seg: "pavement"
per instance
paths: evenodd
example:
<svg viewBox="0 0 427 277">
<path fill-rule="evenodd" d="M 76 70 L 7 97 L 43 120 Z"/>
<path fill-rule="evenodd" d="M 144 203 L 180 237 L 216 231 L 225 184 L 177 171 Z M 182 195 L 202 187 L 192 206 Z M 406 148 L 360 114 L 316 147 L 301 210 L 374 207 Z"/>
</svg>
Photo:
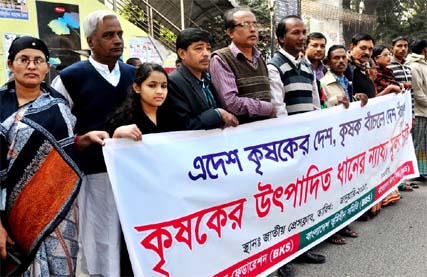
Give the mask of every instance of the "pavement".
<svg viewBox="0 0 427 277">
<path fill-rule="evenodd" d="M 422 277 L 427 276 L 427 183 L 417 182 L 420 187 L 411 192 L 401 192 L 402 199 L 394 205 L 382 208 L 380 213 L 374 218 L 366 222 L 354 222 L 349 226 L 359 234 L 359 238 L 346 238 L 346 245 L 335 245 L 325 242 L 312 249 L 314 253 L 326 255 L 327 259 L 326 263 L 318 265 L 310 264 L 294 264 L 296 276 L 340 277 L 373 276 L 378 277 L 401 276 Z M 271 277 L 279 275 L 272 273 Z"/>
<path fill-rule="evenodd" d="M 312 249 L 314 253 L 326 255 L 327 263 L 318 265 L 310 264 L 294 264 L 297 277 L 313 276 L 320 277 L 366 277 L 370 276 L 381 277 L 401 276 L 420 277 L 427 277 L 427 183 L 417 182 L 420 187 L 411 192 L 401 192 L 402 199 L 394 205 L 382 208 L 380 213 L 374 218 L 366 222 L 354 222 L 349 226 L 359 234 L 359 238 L 346 238 L 346 245 L 334 245 L 325 241 Z M 79 266 L 76 275 L 82 277 L 90 276 L 81 273 Z M 276 273 L 270 274 L 270 277 L 280 276 Z"/>
</svg>

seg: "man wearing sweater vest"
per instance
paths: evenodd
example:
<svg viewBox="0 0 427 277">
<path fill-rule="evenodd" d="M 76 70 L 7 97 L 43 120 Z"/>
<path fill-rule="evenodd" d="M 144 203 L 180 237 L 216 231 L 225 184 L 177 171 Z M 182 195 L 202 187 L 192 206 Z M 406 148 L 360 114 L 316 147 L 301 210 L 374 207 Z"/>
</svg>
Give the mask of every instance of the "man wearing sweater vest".
<svg viewBox="0 0 427 277">
<path fill-rule="evenodd" d="M 278 117 L 312 111 L 320 108 L 320 102 L 316 80 L 313 72 L 310 66 L 305 59 L 301 58 L 301 53 L 305 53 L 306 35 L 306 28 L 301 18 L 295 15 L 291 15 L 284 18 L 278 25 L 276 31 L 276 35 L 281 49 L 275 53 L 273 57 L 268 63 L 268 70 L 271 86 L 272 101 L 277 110 Z"/>
<path fill-rule="evenodd" d="M 258 29 L 259 25 L 255 16 L 249 9 L 243 8 L 235 8 L 225 12 L 224 16 L 225 30 L 232 41 L 229 46 L 215 51 L 211 60 L 209 70 L 213 83 L 226 110 L 236 115 L 240 123 L 246 123 L 265 119 L 276 116 L 276 111 L 274 107 L 271 103 L 270 88 L 266 64 L 261 55 L 259 50 L 255 47 L 258 41 Z"/>
<path fill-rule="evenodd" d="M 89 60 L 76 63 L 62 70 L 59 76 L 53 81 L 52 86 L 67 98 L 77 119 L 75 130 L 77 134 L 76 143 L 78 150 L 77 162 L 85 175 L 78 198 L 79 212 L 80 263 L 82 272 L 86 274 L 104 276 L 120 276 L 121 229 L 118 215 L 102 152 L 103 139 L 108 137 L 108 133 L 104 131 L 104 123 L 109 114 L 117 108 L 125 98 L 128 87 L 132 84 L 136 68 L 119 61 L 123 51 L 122 28 L 115 14 L 109 11 L 95 11 L 87 16 L 83 24 L 84 30 L 91 53 Z"/>
<path fill-rule="evenodd" d="M 271 87 L 272 101 L 277 110 L 278 117 L 282 117 L 299 113 L 312 111 L 320 108 L 320 101 L 315 76 L 309 64 L 301 57 L 301 53 L 304 53 L 306 40 L 306 28 L 301 18 L 293 15 L 284 18 L 277 26 L 276 33 L 281 48 L 268 63 L 268 69 Z M 323 255 L 315 254 L 308 250 L 293 261 L 297 262 L 314 263 L 324 263 L 326 259 Z M 290 262 L 277 270 L 281 276 L 293 276 L 294 272 Z"/>
</svg>

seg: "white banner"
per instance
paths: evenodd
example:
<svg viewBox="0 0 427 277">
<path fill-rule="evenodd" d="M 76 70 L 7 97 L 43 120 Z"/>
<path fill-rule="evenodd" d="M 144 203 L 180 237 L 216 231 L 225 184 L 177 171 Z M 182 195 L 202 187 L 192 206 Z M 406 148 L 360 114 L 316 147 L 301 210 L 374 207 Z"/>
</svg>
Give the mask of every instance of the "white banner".
<svg viewBox="0 0 427 277">
<path fill-rule="evenodd" d="M 370 99 L 368 105 L 362 108 L 359 103 L 352 103 L 349 109 L 338 107 L 276 119 L 272 119 L 220 130 L 179 132 L 144 135 L 142 143 L 123 139 L 108 139 L 104 148 L 104 154 L 135 276 L 245 276 L 266 275 L 320 242 L 355 219 L 388 194 L 404 178 L 419 176 L 410 130 L 411 120 L 411 108 L 410 93 Z"/>
</svg>

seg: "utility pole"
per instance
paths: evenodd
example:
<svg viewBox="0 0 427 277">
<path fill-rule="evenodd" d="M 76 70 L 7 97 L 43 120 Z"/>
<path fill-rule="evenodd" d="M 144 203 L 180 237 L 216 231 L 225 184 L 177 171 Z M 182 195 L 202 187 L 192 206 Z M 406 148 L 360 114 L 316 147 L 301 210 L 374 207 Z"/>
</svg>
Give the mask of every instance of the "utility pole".
<svg viewBox="0 0 427 277">
<path fill-rule="evenodd" d="M 184 0 L 180 0 L 181 16 L 181 30 L 185 29 L 185 21 L 184 6 Z"/>
<path fill-rule="evenodd" d="M 270 14 L 270 57 L 273 57 L 274 53 L 275 45 L 275 6 L 275 0 L 268 0 L 268 6 Z"/>
</svg>

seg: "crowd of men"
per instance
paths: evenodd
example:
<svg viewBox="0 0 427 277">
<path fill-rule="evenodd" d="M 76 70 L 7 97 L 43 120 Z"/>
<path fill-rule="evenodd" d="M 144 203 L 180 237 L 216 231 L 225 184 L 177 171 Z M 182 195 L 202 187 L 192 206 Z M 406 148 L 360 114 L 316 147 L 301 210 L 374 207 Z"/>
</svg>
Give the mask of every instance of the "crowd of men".
<svg viewBox="0 0 427 277">
<path fill-rule="evenodd" d="M 355 34 L 348 49 L 342 45 L 332 45 L 326 54 L 326 37 L 320 33 L 306 34 L 306 26 L 299 16 L 287 16 L 277 24 L 276 35 L 280 48 L 269 61 L 265 61 L 257 47 L 259 23 L 251 10 L 244 8 L 236 8 L 226 12 L 224 16 L 224 29 L 231 40 L 230 45 L 212 52 L 212 37 L 208 32 L 198 28 L 184 29 L 176 39 L 176 52 L 182 65 L 169 75 L 167 96 L 163 111 L 170 114 L 171 130 L 189 130 L 221 128 L 277 117 L 285 117 L 338 105 L 348 107 L 350 102 L 361 101 L 362 106 L 379 94 L 375 85 L 375 68 L 372 55 L 376 41 L 368 34 Z M 132 275 L 127 258 L 126 247 L 121 247 L 123 240 L 116 207 L 102 152 L 103 139 L 109 137 L 105 129 L 105 120 L 125 98 L 127 89 L 133 82 L 135 67 L 120 61 L 123 51 L 123 31 L 119 21 L 113 12 L 96 11 L 85 19 L 84 30 L 91 53 L 89 60 L 79 62 L 64 69 L 51 85 L 67 98 L 77 119 L 75 131 L 79 166 L 85 175 L 78 199 L 79 210 L 80 262 L 82 272 L 91 275 L 115 276 Z M 392 50 L 393 56 L 390 68 L 403 89 L 412 87 L 418 126 L 425 128 L 424 121 L 418 122 L 418 118 L 427 118 L 427 44 L 424 40 L 414 42 L 412 61 L 407 67 L 405 61 L 408 50 L 408 39 L 400 37 L 393 40 Z M 327 260 L 323 256 L 308 251 L 297 258 L 294 262 L 323 263 Z M 290 263 L 277 270 L 281 276 L 291 276 L 295 273 Z"/>
</svg>

